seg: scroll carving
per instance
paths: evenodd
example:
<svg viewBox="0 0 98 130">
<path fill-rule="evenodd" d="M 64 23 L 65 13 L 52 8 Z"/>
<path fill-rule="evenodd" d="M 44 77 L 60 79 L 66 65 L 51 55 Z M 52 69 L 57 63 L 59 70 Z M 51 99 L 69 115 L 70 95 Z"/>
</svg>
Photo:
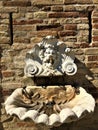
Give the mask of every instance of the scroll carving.
<svg viewBox="0 0 98 130">
<path fill-rule="evenodd" d="M 43 42 L 38 43 L 34 48 L 27 53 L 25 63 L 26 61 L 26 65 L 24 71 L 26 76 L 31 77 L 36 76 L 40 76 L 61 75 L 67 74 L 68 75 L 74 75 L 77 71 L 77 67 L 75 63 L 74 62 L 75 57 L 73 52 L 69 47 L 68 49 L 64 43 L 59 41 L 53 36 L 48 36 L 41 41 Z"/>
</svg>

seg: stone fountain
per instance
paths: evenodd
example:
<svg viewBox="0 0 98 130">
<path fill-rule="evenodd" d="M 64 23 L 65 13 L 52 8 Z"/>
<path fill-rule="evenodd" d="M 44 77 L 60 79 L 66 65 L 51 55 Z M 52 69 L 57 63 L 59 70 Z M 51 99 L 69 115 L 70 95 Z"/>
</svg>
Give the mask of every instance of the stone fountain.
<svg viewBox="0 0 98 130">
<path fill-rule="evenodd" d="M 65 84 L 61 85 L 60 84 L 52 85 L 50 81 L 50 77 L 54 77 L 55 78 L 61 76 L 74 76 L 77 72 L 77 66 L 75 63 L 75 56 L 73 52 L 70 48 L 67 48 L 63 41 L 58 41 L 58 39 L 53 36 L 47 36 L 39 43 L 34 46 L 26 55 L 25 62 L 26 64 L 24 68 L 24 73 L 26 77 L 34 79 L 34 78 L 38 78 L 38 80 L 41 76 L 43 79 L 47 77 L 48 81 L 47 84 L 34 85 L 28 85 L 22 88 L 18 88 L 9 96 L 5 102 L 5 107 L 7 114 L 13 115 L 17 115 L 20 120 L 24 120 L 28 118 L 29 118 L 34 122 L 38 124 L 40 124 L 41 123 L 51 127 L 65 123 L 76 121 L 82 118 L 88 113 L 90 113 L 94 111 L 95 103 L 95 101 L 93 97 L 88 93 L 86 91 L 83 87 L 78 86 L 78 91 L 75 86 Z"/>
</svg>

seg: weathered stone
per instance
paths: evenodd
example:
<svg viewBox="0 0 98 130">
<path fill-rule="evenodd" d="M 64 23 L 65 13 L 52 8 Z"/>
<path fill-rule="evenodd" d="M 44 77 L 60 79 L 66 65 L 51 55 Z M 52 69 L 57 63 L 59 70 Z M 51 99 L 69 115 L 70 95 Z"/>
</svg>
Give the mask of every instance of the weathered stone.
<svg viewBox="0 0 98 130">
<path fill-rule="evenodd" d="M 38 11 L 40 12 L 35 12 L 34 14 L 34 18 L 37 18 L 40 19 L 38 18 L 42 19 L 47 18 L 47 13 L 43 11 Z"/>
<path fill-rule="evenodd" d="M 60 11 L 63 11 L 63 7 L 61 6 L 52 6 L 51 9 L 53 11 L 58 11 L 56 12 Z"/>
<path fill-rule="evenodd" d="M 40 0 L 34 0 L 33 2 L 32 0 L 32 5 L 53 5 L 58 4 L 56 5 L 63 4 L 63 0 L 53 0 L 55 1 L 49 0 L 42 0 L 44 1 Z"/>
<path fill-rule="evenodd" d="M 24 7 L 31 6 L 31 2 L 29 1 L 4 1 L 3 4 L 3 6 L 24 6 L 22 7 L 26 6 Z"/>
<path fill-rule="evenodd" d="M 93 68 L 89 70 L 93 73 L 97 73 L 98 75 L 98 68 Z M 98 80 L 97 81 L 98 83 Z"/>
<path fill-rule="evenodd" d="M 73 36 L 77 35 L 77 32 L 75 31 L 61 31 L 58 33 L 61 37 L 68 36 Z"/>
<path fill-rule="evenodd" d="M 93 0 L 94 5 L 95 4 L 98 4 L 98 0 Z"/>
<path fill-rule="evenodd" d="M 88 43 L 89 41 L 88 37 L 89 35 L 89 31 L 85 30 L 80 30 L 78 33 L 77 42 L 84 42 Z"/>
<path fill-rule="evenodd" d="M 77 29 L 82 30 L 88 30 L 89 29 L 89 25 L 87 24 L 78 24 L 77 27 Z"/>
<path fill-rule="evenodd" d="M 7 13 L 18 12 L 18 8 L 16 7 L 0 7 L 0 13 Z"/>
<path fill-rule="evenodd" d="M 13 25 L 13 29 L 15 33 L 15 31 L 21 31 L 19 32 L 24 31 L 28 32 L 31 31 L 36 31 L 36 26 L 34 25 Z"/>
<path fill-rule="evenodd" d="M 93 28 L 96 29 L 98 29 L 98 24 L 96 23 L 97 24 L 93 24 Z"/>
<path fill-rule="evenodd" d="M 98 41 L 98 35 L 92 37 L 93 42 L 94 42 Z"/>
<path fill-rule="evenodd" d="M 66 11 L 76 11 L 76 7 L 73 5 L 65 5 L 64 7 L 63 5 L 63 10 Z"/>
<path fill-rule="evenodd" d="M 98 62 L 96 61 L 92 61 L 94 62 L 91 61 L 89 62 L 87 62 L 85 63 L 88 68 L 98 68 Z"/>
<path fill-rule="evenodd" d="M 15 72 L 11 70 L 5 70 L 7 71 L 2 71 L 2 76 L 5 77 L 11 77 L 15 75 Z"/>
<path fill-rule="evenodd" d="M 9 26 L 4 24 L 1 24 L 0 27 L 0 31 L 6 31 L 4 32 L 8 31 L 9 27 L 8 29 Z"/>
<path fill-rule="evenodd" d="M 92 82 L 94 86 L 98 89 L 98 80 L 93 80 Z"/>
<path fill-rule="evenodd" d="M 89 54 L 96 55 L 98 54 L 98 48 L 86 48 L 84 52 L 85 52 L 86 55 L 91 55 Z"/>
<path fill-rule="evenodd" d="M 80 23 L 78 24 L 82 23 L 85 24 L 83 23 L 88 23 L 88 18 L 84 17 L 86 18 L 68 18 L 64 19 L 66 18 L 61 18 L 60 20 L 62 24 L 77 24 Z"/>
<path fill-rule="evenodd" d="M 64 4 L 76 4 L 77 2 L 77 0 L 72 0 L 74 1 L 70 0 L 64 0 Z"/>
<path fill-rule="evenodd" d="M 9 44 L 10 42 L 10 38 L 8 37 L 4 37 L 4 36 L 0 38 L 0 43 L 5 44 Z"/>
<path fill-rule="evenodd" d="M 93 29 L 92 31 L 92 35 L 98 35 L 98 29 Z"/>
</svg>

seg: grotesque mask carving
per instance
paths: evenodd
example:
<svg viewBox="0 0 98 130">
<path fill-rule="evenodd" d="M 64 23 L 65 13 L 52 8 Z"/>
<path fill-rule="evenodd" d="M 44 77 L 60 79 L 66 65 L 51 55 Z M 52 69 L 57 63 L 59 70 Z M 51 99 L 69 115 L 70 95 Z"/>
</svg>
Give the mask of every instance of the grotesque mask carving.
<svg viewBox="0 0 98 130">
<path fill-rule="evenodd" d="M 74 62 L 75 57 L 74 56 L 73 52 L 68 48 L 66 46 L 63 42 L 58 41 L 54 36 L 48 36 L 42 40 L 42 42 L 37 44 L 32 50 L 27 53 L 26 58 L 26 65 L 24 71 L 26 76 L 30 77 L 37 76 L 42 76 L 59 75 L 63 75 L 64 73 L 68 75 L 74 75 L 77 71 L 77 67 L 75 63 Z"/>
</svg>

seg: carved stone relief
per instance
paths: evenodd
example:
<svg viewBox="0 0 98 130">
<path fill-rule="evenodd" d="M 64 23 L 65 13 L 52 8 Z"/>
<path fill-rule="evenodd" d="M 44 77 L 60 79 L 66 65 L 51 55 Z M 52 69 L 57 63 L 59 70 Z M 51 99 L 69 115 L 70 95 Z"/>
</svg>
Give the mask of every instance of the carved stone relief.
<svg viewBox="0 0 98 130">
<path fill-rule="evenodd" d="M 66 123 L 78 120 L 80 118 L 81 118 L 88 113 L 93 112 L 94 110 L 95 105 L 95 101 L 92 96 L 85 91 L 82 87 L 79 87 L 78 90 L 73 87 L 71 85 L 67 85 L 62 87 L 56 86 L 47 86 L 47 88 L 45 89 L 40 86 L 39 87 L 35 86 L 28 86 L 23 88 L 19 88 L 14 91 L 10 97 L 9 96 L 5 103 L 5 108 L 7 112 L 7 114 L 13 115 L 17 115 L 20 120 L 24 120 L 28 118 L 32 119 L 35 123 L 43 123 L 49 126 L 54 126 L 59 123 L 59 124 Z"/>
<path fill-rule="evenodd" d="M 27 86 L 22 88 L 18 88 L 9 96 L 5 102 L 5 107 L 7 114 L 13 115 L 17 115 L 20 120 L 24 120 L 28 118 L 32 119 L 35 123 L 43 123 L 49 126 L 54 126 L 59 124 L 71 122 L 80 119 L 86 115 L 86 114 L 94 111 L 95 103 L 95 101 L 93 97 L 88 93 L 87 93 L 85 89 L 81 87 L 75 88 L 75 86 L 67 85 L 59 86 L 57 85 L 53 86 L 48 84 L 45 88 L 41 86 Z M 47 36 L 31 50 L 26 54 L 26 58 L 25 60 L 26 64 L 24 68 L 24 73 L 26 77 L 37 77 L 42 76 L 43 78 L 52 76 L 56 77 L 57 76 L 65 76 L 65 74 L 69 76 L 72 75 L 76 76 L 75 75 L 77 71 L 77 65 L 73 62 L 75 61 L 75 57 L 73 52 L 69 47 L 68 49 L 64 43 L 59 41 L 53 36 Z"/>
<path fill-rule="evenodd" d="M 68 74 L 66 75 L 74 75 L 77 71 L 77 67 L 75 63 L 74 62 L 75 57 L 71 49 L 66 47 L 66 45 L 62 42 L 58 41 L 54 36 L 47 36 L 31 50 L 27 53 L 25 63 L 26 61 L 26 65 L 24 71 L 25 75 L 29 77 L 37 76 L 41 76 L 60 75 Z"/>
</svg>

